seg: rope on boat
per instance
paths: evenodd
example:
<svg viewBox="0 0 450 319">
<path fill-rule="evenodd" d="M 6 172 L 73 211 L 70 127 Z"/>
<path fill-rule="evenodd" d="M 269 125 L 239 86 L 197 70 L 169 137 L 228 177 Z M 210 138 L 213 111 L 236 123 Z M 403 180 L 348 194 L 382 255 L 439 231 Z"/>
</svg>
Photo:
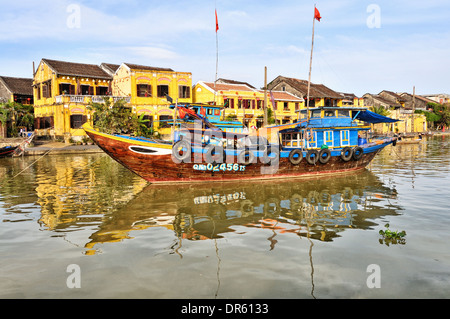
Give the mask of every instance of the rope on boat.
<svg viewBox="0 0 450 319">
<path fill-rule="evenodd" d="M 21 174 L 33 165 L 38 161 L 52 151 L 50 150 L 48 150 L 48 151 L 36 160 L 21 171 L 17 174 L 12 177 L 12 178 L 5 180 L 3 181 L 5 182 L 9 181 L 15 178 Z"/>
<path fill-rule="evenodd" d="M 396 152 L 395 147 L 391 147 L 391 149 L 400 160 L 404 160 L 404 158 L 400 157 L 400 155 Z"/>
</svg>

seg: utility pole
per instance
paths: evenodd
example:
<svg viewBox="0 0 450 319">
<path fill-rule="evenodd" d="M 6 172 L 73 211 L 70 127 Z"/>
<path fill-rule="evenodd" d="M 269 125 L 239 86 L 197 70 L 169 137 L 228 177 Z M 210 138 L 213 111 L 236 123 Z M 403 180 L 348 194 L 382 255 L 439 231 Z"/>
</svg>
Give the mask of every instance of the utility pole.
<svg viewBox="0 0 450 319">
<path fill-rule="evenodd" d="M 264 85 L 264 126 L 265 128 L 268 124 L 268 121 L 267 116 L 268 118 L 267 109 L 267 66 L 265 66 L 265 70 Z"/>
<path fill-rule="evenodd" d="M 415 86 L 413 86 L 413 102 L 412 111 L 411 122 L 412 120 L 411 125 L 411 132 L 414 134 L 415 129 L 414 124 L 414 120 L 415 104 Z"/>
</svg>

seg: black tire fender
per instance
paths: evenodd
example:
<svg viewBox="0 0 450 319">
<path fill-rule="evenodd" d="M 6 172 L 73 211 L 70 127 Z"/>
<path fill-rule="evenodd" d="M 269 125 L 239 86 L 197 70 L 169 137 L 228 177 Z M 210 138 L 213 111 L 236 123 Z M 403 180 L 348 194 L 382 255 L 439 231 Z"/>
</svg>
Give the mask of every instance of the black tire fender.
<svg viewBox="0 0 450 319">
<path fill-rule="evenodd" d="M 279 162 L 279 157 L 280 155 L 279 148 L 272 145 L 269 145 L 265 150 L 261 159 L 261 162 L 265 164 L 270 164 L 272 165 Z M 274 153 L 275 155 L 274 157 L 273 155 Z"/>
<path fill-rule="evenodd" d="M 293 165 L 297 165 L 302 161 L 303 157 L 303 152 L 299 149 L 294 149 L 290 151 L 289 156 L 289 160 Z"/>
<path fill-rule="evenodd" d="M 317 150 L 311 149 L 307 152 L 306 156 L 306 160 L 309 164 L 314 165 L 316 164 L 319 158 L 319 152 Z"/>
<path fill-rule="evenodd" d="M 353 158 L 354 160 L 358 160 L 362 158 L 363 154 L 363 149 L 360 147 L 358 146 L 353 149 Z"/>
<path fill-rule="evenodd" d="M 350 160 L 352 158 L 353 154 L 353 149 L 349 147 L 344 147 L 341 152 L 341 159 L 346 162 Z"/>
<path fill-rule="evenodd" d="M 321 164 L 326 164 L 329 160 L 331 157 L 331 151 L 329 149 L 325 148 L 319 152 L 318 159 Z"/>
<path fill-rule="evenodd" d="M 239 163 L 245 165 L 249 165 L 254 162 L 255 156 L 252 151 L 248 149 L 244 149 L 239 153 L 237 158 L 238 162 Z"/>
</svg>

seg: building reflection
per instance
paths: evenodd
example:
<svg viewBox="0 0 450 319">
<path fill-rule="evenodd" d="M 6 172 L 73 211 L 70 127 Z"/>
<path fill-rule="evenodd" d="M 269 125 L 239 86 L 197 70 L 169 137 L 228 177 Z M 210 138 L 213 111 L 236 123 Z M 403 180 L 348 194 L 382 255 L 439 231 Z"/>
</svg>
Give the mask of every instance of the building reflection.
<svg viewBox="0 0 450 319">
<path fill-rule="evenodd" d="M 131 231 L 147 229 L 151 227 L 164 227 L 173 232 L 178 241 L 187 240 L 204 240 L 221 238 L 231 232 L 244 233 L 253 229 L 268 229 L 272 231 L 268 239 L 272 250 L 276 245 L 276 234 L 287 233 L 316 240 L 331 241 L 349 228 L 366 229 L 379 225 L 373 221 L 383 216 L 396 215 L 401 208 L 395 205 L 396 189 L 384 186 L 376 176 L 367 170 L 361 173 L 329 178 L 297 180 L 286 182 L 250 182 L 211 184 L 159 186 L 150 185 L 125 206 L 112 213 L 110 218 L 105 218 L 97 231 L 90 236 L 90 241 L 85 248 L 94 249 L 96 244 L 120 240 L 128 238 Z M 176 244 L 173 249 L 178 249 Z"/>
<path fill-rule="evenodd" d="M 20 207 L 37 207 L 40 211 L 38 222 L 42 229 L 54 232 L 56 236 L 63 236 L 69 242 L 78 230 L 85 235 L 76 235 L 76 245 L 86 247 L 86 254 L 95 254 L 99 244 L 121 241 L 131 237 L 131 231 L 142 231 L 151 227 L 163 227 L 172 232 L 176 242 L 223 238 L 228 233 L 244 233 L 260 229 L 270 230 L 268 238 L 271 249 L 276 248 L 276 236 L 282 233 L 308 238 L 312 240 L 331 241 L 350 228 L 366 229 L 377 225 L 375 220 L 383 216 L 398 214 L 401 209 L 397 204 L 395 186 L 387 185 L 370 171 L 312 179 L 296 179 L 289 181 L 278 181 L 173 185 L 150 185 L 103 154 L 83 155 L 77 156 L 49 156 L 35 163 L 18 179 L 13 176 L 35 159 L 11 162 L 16 167 L 1 172 L 9 180 L 2 185 L 2 200 L 10 216 L 23 214 Z"/>
</svg>

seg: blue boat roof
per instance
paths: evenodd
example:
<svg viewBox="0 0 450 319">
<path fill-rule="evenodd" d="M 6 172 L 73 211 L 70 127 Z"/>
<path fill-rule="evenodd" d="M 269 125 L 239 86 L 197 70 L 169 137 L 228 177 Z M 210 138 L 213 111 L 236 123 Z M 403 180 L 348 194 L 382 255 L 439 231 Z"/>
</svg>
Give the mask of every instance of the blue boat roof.
<svg viewBox="0 0 450 319">
<path fill-rule="evenodd" d="M 353 121 L 357 120 L 372 124 L 383 123 L 391 123 L 399 121 L 373 112 L 366 108 L 362 107 L 318 107 L 316 108 L 309 108 L 310 113 L 314 115 L 309 119 L 308 125 L 305 122 L 304 126 L 309 126 L 323 125 L 327 126 L 331 125 L 338 126 L 352 126 Z M 314 116 L 318 110 L 327 112 L 328 111 L 333 111 L 337 110 L 342 111 L 350 111 L 347 116 L 340 114 L 339 113 L 339 117 L 333 116 L 325 117 L 320 117 Z M 308 109 L 301 109 L 300 113 L 306 114 Z"/>
</svg>

